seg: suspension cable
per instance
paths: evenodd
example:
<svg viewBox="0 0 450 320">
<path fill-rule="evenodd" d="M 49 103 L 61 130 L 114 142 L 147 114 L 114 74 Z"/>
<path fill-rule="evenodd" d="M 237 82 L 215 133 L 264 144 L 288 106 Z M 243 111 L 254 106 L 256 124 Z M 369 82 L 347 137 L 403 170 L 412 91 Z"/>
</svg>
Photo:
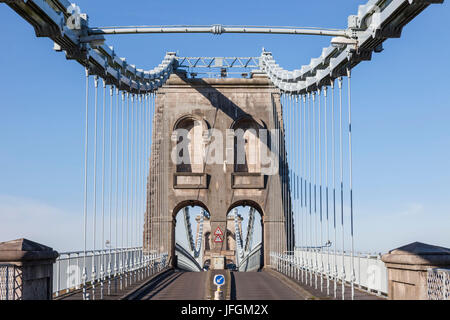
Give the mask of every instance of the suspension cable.
<svg viewBox="0 0 450 320">
<path fill-rule="evenodd" d="M 301 111 L 300 107 L 301 101 L 299 100 L 299 96 L 297 93 L 296 98 L 296 103 L 295 128 L 298 130 L 300 143 L 295 145 L 296 151 L 296 197 L 297 195 L 296 202 L 296 239 L 298 239 L 298 243 L 297 247 L 301 247 L 302 243 L 301 234 L 301 219 L 302 215 L 301 192 L 301 163 L 300 158 L 302 143 L 301 120 Z M 302 264 L 302 255 L 301 251 L 297 259 L 298 265 L 298 270 L 297 279 L 300 281 L 303 272 L 301 262 Z M 294 247 L 294 253 L 295 251 L 295 245 Z"/>
<path fill-rule="evenodd" d="M 127 91 L 126 96 L 127 103 L 126 118 L 126 148 L 127 152 L 126 161 L 126 224 L 125 229 L 126 243 L 126 247 L 124 253 L 126 254 L 125 259 L 125 273 L 127 273 L 129 265 L 128 254 L 127 248 L 129 247 L 129 239 L 128 235 L 129 225 L 129 179 L 130 173 L 129 169 L 130 165 L 130 144 L 129 142 L 130 136 L 129 132 L 130 128 L 130 115 L 129 117 L 130 112 L 129 101 L 130 101 L 129 97 L 129 93 Z M 125 277 L 125 288 L 128 284 L 128 274 Z"/>
<path fill-rule="evenodd" d="M 152 118 L 151 119 L 151 148 L 150 153 L 151 151 L 150 160 L 150 174 L 151 182 L 150 187 L 153 188 L 154 184 L 154 174 L 155 170 L 154 165 L 154 151 L 155 141 L 154 137 L 155 111 L 155 101 L 153 96 L 152 100 L 151 111 Z M 155 202 L 154 200 L 154 196 L 152 196 L 151 199 L 150 207 L 151 213 L 151 217 L 153 218 L 153 222 L 154 222 L 156 217 L 155 218 L 154 206 Z M 151 233 L 150 233 L 152 245 L 152 249 L 156 244 L 154 238 Z M 157 225 L 156 223 L 153 227 L 152 225 L 152 230 L 156 230 Z M 155 253 L 156 255 L 156 251 L 155 249 Z M 149 195 L 150 197 L 150 192 Z"/>
<path fill-rule="evenodd" d="M 101 254 L 100 277 L 100 283 L 101 287 L 100 294 L 101 294 L 100 298 L 103 299 L 103 291 L 104 269 L 104 255 L 105 245 L 104 241 L 105 217 L 105 111 L 106 105 L 105 107 L 106 95 L 106 83 L 104 79 L 102 79 L 103 87 L 102 115 L 102 194 L 101 198 L 102 204 L 102 235 Z"/>
<path fill-rule="evenodd" d="M 349 177 L 350 199 L 350 209 L 351 227 L 350 225 L 351 231 L 351 299 L 354 300 L 354 285 L 355 279 L 354 258 L 354 240 L 353 217 L 353 191 L 352 182 L 353 178 L 352 173 L 353 175 L 352 164 L 352 130 L 351 107 L 351 69 L 347 69 L 348 85 L 348 128 L 349 150 Z"/>
<path fill-rule="evenodd" d="M 287 260 L 288 266 L 287 275 L 290 276 L 291 270 L 291 264 L 289 263 L 291 251 L 291 242 L 292 230 L 291 221 L 292 223 L 291 216 L 292 209 L 291 206 L 291 189 L 292 191 L 291 178 L 292 174 L 291 167 L 291 135 L 290 130 L 291 132 L 291 115 L 290 115 L 292 108 L 292 95 L 289 93 L 288 98 L 287 112 L 286 115 L 289 119 L 287 119 L 288 128 L 287 135 L 288 133 L 287 142 L 288 146 L 287 150 L 286 165 L 286 205 L 287 209 L 288 229 L 288 240 L 287 238 L 288 245 L 285 249 L 288 251 Z"/>
<path fill-rule="evenodd" d="M 289 121 L 290 126 L 289 131 L 290 157 L 290 162 L 293 166 L 289 165 L 290 173 L 290 177 L 289 186 L 290 184 L 289 201 L 289 214 L 290 230 L 291 236 L 289 240 L 290 244 L 289 251 L 293 251 L 294 238 L 295 234 L 294 231 L 293 208 L 293 197 L 295 194 L 295 186 L 293 182 L 294 176 L 294 166 L 295 162 L 294 158 L 293 135 L 293 124 L 294 116 L 293 118 L 294 106 L 294 98 L 292 94 L 290 96 L 290 114 L 291 118 Z"/>
<path fill-rule="evenodd" d="M 150 94 L 146 92 L 145 99 L 146 103 L 145 105 L 144 124 L 145 122 L 144 133 L 144 137 L 143 160 L 143 194 L 144 200 L 143 198 L 144 220 L 145 225 L 143 226 L 145 234 L 143 241 L 145 240 L 145 245 L 148 249 L 150 246 L 150 239 L 147 234 L 150 222 L 148 214 L 148 190 L 147 186 L 148 182 L 149 166 L 148 161 L 149 155 L 148 157 L 149 143 L 150 139 L 149 134 L 149 130 L 150 122 L 149 124 L 150 106 Z M 148 253 L 147 258 L 151 258 Z M 149 251 L 147 249 L 147 254 Z"/>
<path fill-rule="evenodd" d="M 139 135 L 140 125 L 140 117 L 139 117 L 141 105 L 141 97 L 140 92 L 136 97 L 136 105 L 137 103 L 136 110 L 136 131 L 135 144 L 136 142 L 135 150 L 135 154 L 136 158 L 135 163 L 135 215 L 135 221 L 134 230 L 136 230 L 135 245 L 136 247 L 140 246 L 138 244 L 139 239 L 138 238 L 139 233 L 138 231 L 139 209 L 139 197 L 140 193 L 139 182 L 140 177 L 139 173 L 140 173 L 139 169 L 140 163 L 139 153 L 140 149 L 140 139 Z"/>
<path fill-rule="evenodd" d="M 297 122 L 298 122 L 297 115 L 297 108 L 298 98 L 295 93 L 293 97 L 292 128 L 292 136 L 293 160 L 293 186 L 294 194 L 292 202 L 293 204 L 293 231 L 294 229 L 293 238 L 293 257 L 295 269 L 297 269 L 296 250 L 296 239 L 299 233 L 298 230 L 298 200 L 297 175 L 297 152 L 298 150 L 297 145 L 294 140 L 294 135 L 298 127 Z"/>
<path fill-rule="evenodd" d="M 309 163 L 308 167 L 309 171 L 308 173 L 309 189 L 309 209 L 310 235 L 310 239 L 309 243 L 311 248 L 313 247 L 313 229 L 312 206 L 312 151 L 312 110 L 311 97 L 311 93 L 308 92 L 308 102 L 309 108 L 308 112 L 309 132 Z M 310 259 L 310 285 L 312 286 L 313 269 L 314 265 L 313 258 L 313 253 L 311 250 Z"/>
<path fill-rule="evenodd" d="M 97 176 L 96 170 L 97 166 L 97 126 L 98 92 L 98 76 L 95 76 L 94 80 L 95 86 L 95 103 L 94 110 L 95 108 L 94 125 L 94 181 L 93 186 L 94 190 L 93 199 L 93 252 L 92 274 L 91 272 L 92 280 L 92 299 L 95 300 L 95 290 L 96 268 L 95 260 L 96 238 L 96 205 L 97 201 L 96 198 L 97 192 L 96 188 L 97 184 L 96 180 Z"/>
<path fill-rule="evenodd" d="M 120 271 L 121 276 L 120 277 L 120 288 L 122 291 L 123 285 L 123 274 L 125 265 L 124 264 L 124 232 L 125 200 L 125 161 L 124 163 L 125 157 L 124 158 L 125 152 L 125 120 L 125 92 L 122 91 L 121 98 L 121 115 L 122 113 L 121 120 L 121 167 L 122 171 L 121 178 L 121 246 Z"/>
<path fill-rule="evenodd" d="M 160 168 L 161 164 L 161 158 L 162 154 L 161 149 L 161 136 L 160 138 L 161 133 L 159 132 L 157 133 L 158 149 L 158 161 L 156 161 L 157 171 L 157 198 L 158 206 L 157 204 L 158 218 L 158 238 L 159 244 L 158 251 L 160 255 L 162 252 L 163 240 L 162 236 L 163 228 L 162 230 L 161 199 L 160 193 L 161 189 L 161 178 L 160 176 L 161 172 Z M 160 116 L 162 115 L 158 115 L 158 123 L 161 124 L 162 120 L 161 122 Z"/>
<path fill-rule="evenodd" d="M 136 241 L 137 247 L 140 247 L 141 240 L 139 234 L 140 236 L 140 225 L 142 209 L 142 168 L 142 150 L 143 134 L 142 136 L 143 105 L 142 94 L 139 94 L 138 122 L 139 123 L 138 138 L 138 150 L 137 154 L 138 168 L 137 183 L 137 187 L 138 191 L 137 196 L 138 205 L 137 206 L 136 232 L 137 237 Z"/>
<path fill-rule="evenodd" d="M 330 257 L 329 236 L 329 179 L 328 170 L 329 172 L 328 163 L 328 121 L 328 88 L 326 85 L 324 88 L 324 118 L 325 140 L 325 183 L 326 189 L 325 193 L 326 199 L 326 217 L 327 251 L 327 272 L 326 270 L 327 278 L 327 295 L 330 295 L 330 276 L 331 272 L 330 267 Z"/>
<path fill-rule="evenodd" d="M 149 143 L 148 148 L 149 156 L 147 161 L 149 170 L 148 173 L 148 185 L 147 196 L 149 200 L 147 202 L 148 212 L 148 216 L 150 220 L 150 227 L 148 235 L 150 239 L 150 244 L 151 252 L 155 251 L 154 250 L 155 244 L 153 235 L 153 231 L 156 227 L 153 207 L 154 207 L 154 198 L 151 191 L 153 187 L 154 183 L 154 141 L 153 124 L 154 120 L 153 107 L 153 95 L 154 94 L 150 93 L 150 101 L 149 128 Z"/>
<path fill-rule="evenodd" d="M 152 156 L 153 144 L 153 132 L 152 128 L 153 112 L 153 95 L 151 92 L 149 95 L 149 102 L 148 125 L 148 129 L 147 138 L 148 136 L 147 151 L 146 162 L 148 167 L 147 186 L 146 196 L 148 198 L 146 203 L 147 209 L 148 228 L 147 235 L 149 239 L 150 251 L 151 255 L 153 248 L 153 238 L 151 234 L 153 227 L 153 223 L 154 221 L 152 213 L 152 208 L 153 200 L 151 196 L 151 192 L 150 191 L 153 183 L 152 180 L 152 162 L 153 154 Z"/>
<path fill-rule="evenodd" d="M 141 231 L 140 234 L 143 235 L 144 225 L 140 225 L 140 223 L 145 223 L 145 179 L 144 169 L 145 155 L 146 131 L 146 109 L 147 99 L 146 101 L 147 93 L 142 98 L 141 123 L 141 152 L 140 157 L 141 167 L 141 173 L 140 175 L 141 179 L 140 184 L 141 182 L 141 212 L 144 216 L 144 220 L 139 223 Z M 140 240 L 141 244 L 142 242 L 142 247 L 144 247 L 144 236 Z"/>
<path fill-rule="evenodd" d="M 142 164 L 142 125 L 143 105 L 142 94 L 139 94 L 138 122 L 139 126 L 138 127 L 138 138 L 137 136 L 138 143 L 137 162 L 138 160 L 137 188 L 138 192 L 137 193 L 137 211 L 136 228 L 136 232 L 137 237 L 136 241 L 137 247 L 140 247 L 141 240 L 139 234 L 140 236 L 140 225 L 142 209 L 142 172 L 141 168 Z"/>
<path fill-rule="evenodd" d="M 83 299 L 87 300 L 86 288 L 87 274 L 86 267 L 87 245 L 87 197 L 88 183 L 87 179 L 88 175 L 88 147 L 89 119 L 89 71 L 86 67 L 85 72 L 86 77 L 85 84 L 86 82 L 85 95 L 85 144 L 84 175 L 84 197 L 83 214 L 84 218 L 83 229 L 84 247 L 83 264 L 83 276 L 82 274 L 83 282 Z"/>
<path fill-rule="evenodd" d="M 136 132 L 135 143 L 136 143 L 135 150 L 135 158 L 136 156 L 135 165 L 135 217 L 133 229 L 135 230 L 135 239 L 134 246 L 138 248 L 139 233 L 138 229 L 139 207 L 139 195 L 140 191 L 139 184 L 139 153 L 140 148 L 139 131 L 140 127 L 139 114 L 141 101 L 140 98 L 140 92 L 136 97 L 136 123 L 135 127 Z M 134 260 L 135 260 L 135 268 L 139 266 L 139 261 L 137 255 Z M 135 281 L 137 281 L 137 273 L 135 276 Z"/>
<path fill-rule="evenodd" d="M 145 219 L 145 205 L 144 198 L 145 200 L 144 189 L 144 180 L 145 182 L 144 167 L 143 169 L 144 163 L 145 157 L 144 157 L 146 137 L 145 133 L 146 115 L 146 94 L 141 96 L 142 101 L 141 104 L 141 114 L 140 121 L 141 119 L 140 134 L 140 153 L 139 157 L 140 165 L 140 199 L 140 220 L 138 223 L 139 235 L 141 235 L 139 239 L 139 246 L 143 248 L 144 246 L 144 240 L 143 235 Z"/>
<path fill-rule="evenodd" d="M 133 93 L 131 96 L 131 102 L 130 133 L 130 172 L 129 170 L 130 178 L 130 195 L 129 193 L 130 201 L 130 222 L 128 228 L 129 233 L 130 231 L 130 241 L 128 246 L 132 248 L 133 244 L 134 232 L 132 232 L 133 228 L 134 206 L 135 208 L 134 201 L 135 197 L 134 186 L 134 164 L 135 158 L 134 154 L 135 144 L 134 142 L 135 138 L 134 108 L 135 100 L 135 96 Z M 133 261 L 130 261 L 130 268 L 132 268 Z"/>
<path fill-rule="evenodd" d="M 302 279 L 303 283 L 306 283 L 306 257 L 306 220 L 306 194 L 305 196 L 306 189 L 305 184 L 306 186 L 306 151 L 306 139 L 305 116 L 305 97 L 303 94 L 300 98 L 300 102 L 301 108 L 300 110 L 301 114 L 301 119 L 300 121 L 302 133 L 301 139 L 302 143 L 301 148 L 301 161 L 300 159 L 301 167 L 301 177 L 302 175 L 301 184 L 301 194 L 302 216 L 302 223 L 301 227 L 302 237 Z"/>
<path fill-rule="evenodd" d="M 346 299 L 345 298 L 345 274 L 344 255 L 345 251 L 344 240 L 344 209 L 343 188 L 344 190 L 343 183 L 343 144 L 342 137 L 343 133 L 342 120 L 342 77 L 338 78 L 339 93 L 340 107 L 339 105 L 340 110 L 339 119 L 340 123 L 340 127 L 339 129 L 340 133 L 339 142 L 340 164 L 340 188 L 341 214 L 342 248 L 342 280 L 341 284 L 342 292 L 342 300 Z"/>
<path fill-rule="evenodd" d="M 138 93 L 135 97 L 135 101 L 136 107 L 135 113 L 136 119 L 135 117 L 134 134 L 135 134 L 134 141 L 135 146 L 134 147 L 134 154 L 133 152 L 134 158 L 134 185 L 135 183 L 134 190 L 135 190 L 134 195 L 134 219 L 132 227 L 133 233 L 134 234 L 136 230 L 137 223 L 138 217 L 138 191 L 139 193 L 138 186 L 138 172 L 139 164 L 138 160 L 139 160 L 138 156 L 139 148 L 139 138 L 138 134 L 139 130 L 139 108 L 140 102 L 139 98 L 140 96 Z M 134 239 L 133 246 L 137 246 L 137 241 L 138 233 L 136 232 Z"/>
<path fill-rule="evenodd" d="M 319 164 L 319 211 L 320 217 L 319 215 L 320 221 L 320 247 L 316 250 L 320 250 L 320 263 L 321 263 L 319 272 L 320 276 L 320 289 L 323 293 L 323 270 L 324 272 L 323 263 L 323 256 L 322 252 L 323 244 L 323 224 L 322 191 L 322 160 L 322 128 L 321 121 L 322 123 L 321 104 L 321 92 L 320 87 L 317 91 L 318 103 L 318 140 L 319 158 L 318 156 L 319 161 L 318 166 Z"/>
<path fill-rule="evenodd" d="M 315 278 L 315 289 L 318 289 L 318 273 L 319 269 L 318 262 L 318 250 L 317 252 L 318 244 L 318 226 L 317 203 L 317 153 L 316 155 L 317 149 L 317 125 L 316 120 L 317 122 L 316 113 L 316 94 L 313 90 L 312 94 L 313 100 L 313 133 L 314 155 L 314 163 L 313 161 L 314 167 L 314 222 L 315 226 L 314 229 L 315 239 L 314 243 L 316 248 L 314 249 L 315 255 L 315 264 L 314 268 Z"/>
<path fill-rule="evenodd" d="M 115 192 L 116 202 L 115 210 L 116 222 L 115 243 L 116 252 L 114 255 L 114 276 L 117 277 L 119 269 L 119 263 L 117 257 L 117 248 L 119 248 L 119 190 L 119 100 L 120 96 L 119 92 L 119 88 L 116 88 L 116 124 L 115 129 L 116 137 L 115 141 L 116 149 L 115 147 L 116 159 L 116 194 Z M 117 293 L 117 281 L 115 281 L 116 291 Z"/>
<path fill-rule="evenodd" d="M 147 178 L 146 160 L 148 148 L 148 128 L 149 122 L 148 124 L 149 102 L 149 94 L 147 93 L 145 94 L 144 117 L 144 135 L 143 158 L 143 199 L 144 224 L 143 230 L 144 228 L 143 247 L 147 247 L 147 253 L 150 245 L 149 240 L 148 233 L 147 235 L 149 224 L 149 219 L 147 215 L 148 210 L 147 206 L 146 195 L 146 176 Z M 148 262 L 149 255 L 147 254 L 147 268 L 149 260 Z"/>
<path fill-rule="evenodd" d="M 112 259 L 111 253 L 112 247 L 112 200 L 113 178 L 113 163 L 112 152 L 113 148 L 112 143 L 113 116 L 113 97 L 114 89 L 112 85 L 110 85 L 110 107 L 109 114 L 110 112 L 109 131 L 109 189 L 109 234 L 108 267 L 107 271 L 108 277 L 108 294 L 110 294 L 111 265 Z"/>
<path fill-rule="evenodd" d="M 333 193 L 333 216 L 334 238 L 334 298 L 337 298 L 337 281 L 338 277 L 337 258 L 337 234 L 336 211 L 336 173 L 335 154 L 336 156 L 335 147 L 336 143 L 335 134 L 335 105 L 334 100 L 335 94 L 335 90 L 334 79 L 330 83 L 332 91 L 332 177 L 333 183 L 332 181 Z"/>
<path fill-rule="evenodd" d="M 281 175 L 282 179 L 282 188 L 283 210 L 283 216 L 284 220 L 283 231 L 280 235 L 281 239 L 280 253 L 282 254 L 286 250 L 287 236 L 288 230 L 287 226 L 286 211 L 285 202 L 286 204 L 286 189 L 285 185 L 286 185 L 285 181 L 286 177 L 286 166 L 284 161 L 283 162 L 281 167 L 282 171 Z M 278 121 L 279 121 L 280 125 L 279 147 L 281 151 L 283 156 L 283 161 L 285 160 L 286 154 L 285 145 L 283 139 L 284 139 L 283 135 L 285 134 L 285 125 L 283 120 L 283 116 L 287 103 L 287 94 L 285 94 L 284 99 L 283 109 Z M 284 271 L 284 265 L 283 268 Z"/>
<path fill-rule="evenodd" d="M 276 124 L 278 132 L 278 135 L 276 140 L 278 153 L 282 153 L 281 146 L 281 131 L 282 129 L 279 114 L 277 109 L 276 111 Z M 278 253 L 281 254 L 282 250 L 283 236 L 284 224 L 282 229 L 278 225 L 277 227 L 278 239 L 277 244 L 278 242 Z M 283 164 L 282 162 L 280 167 L 281 171 L 281 179 L 283 176 Z M 283 94 L 283 103 L 281 106 L 281 110 L 283 107 L 285 97 Z M 283 187 L 281 191 L 282 193 L 282 200 L 284 195 L 284 190 Z"/>
</svg>

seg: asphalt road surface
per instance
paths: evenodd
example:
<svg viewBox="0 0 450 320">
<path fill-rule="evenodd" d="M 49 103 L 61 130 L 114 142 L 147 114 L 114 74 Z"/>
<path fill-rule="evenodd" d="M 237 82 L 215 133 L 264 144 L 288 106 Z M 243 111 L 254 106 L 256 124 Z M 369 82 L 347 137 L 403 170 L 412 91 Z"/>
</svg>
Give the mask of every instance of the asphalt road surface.
<svg viewBox="0 0 450 320">
<path fill-rule="evenodd" d="M 270 274 L 265 272 L 232 272 L 231 275 L 232 284 L 231 289 L 231 299 L 234 300 L 304 300 L 305 298 L 298 293 Z"/>
<path fill-rule="evenodd" d="M 172 273 L 142 295 L 142 300 L 203 300 L 205 296 L 206 276 L 206 272 L 186 272 L 177 270 Z"/>
</svg>

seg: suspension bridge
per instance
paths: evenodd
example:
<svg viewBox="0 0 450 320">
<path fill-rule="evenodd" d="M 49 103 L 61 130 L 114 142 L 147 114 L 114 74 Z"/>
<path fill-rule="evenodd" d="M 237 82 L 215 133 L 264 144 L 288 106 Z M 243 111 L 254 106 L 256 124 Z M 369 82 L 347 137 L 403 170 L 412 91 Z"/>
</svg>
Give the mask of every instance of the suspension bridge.
<svg viewBox="0 0 450 320">
<path fill-rule="evenodd" d="M 78 62 L 85 70 L 85 111 L 83 234 L 84 248 L 57 254 L 47 247 L 23 239 L 0 244 L 0 295 L 1 299 L 25 299 L 32 296 L 25 281 L 14 280 L 24 274 L 27 260 L 49 261 L 42 298 L 95 300 L 102 299 L 211 299 L 212 276 L 219 271 L 226 275 L 228 297 L 234 299 L 381 299 L 397 291 L 388 278 L 388 267 L 395 260 L 355 252 L 352 171 L 352 69 L 383 50 L 383 42 L 391 38 L 400 38 L 403 28 L 430 5 L 440 4 L 444 0 L 370 0 L 349 17 L 347 29 L 304 28 L 272 26 L 141 26 L 91 27 L 86 12 L 67 0 L 0 0 L 33 26 L 37 37 L 46 37 L 54 41 L 53 49 Z M 290 72 L 278 65 L 272 53 L 264 49 L 258 57 L 184 57 L 168 51 L 159 65 L 150 70 L 143 70 L 120 56 L 119 52 L 106 44 L 106 37 L 141 33 L 210 33 L 218 36 L 226 33 L 281 34 L 330 37 L 330 45 L 308 64 Z M 447 297 L 448 271 L 429 270 L 428 295 Z M 445 248 L 434 248 L 435 255 L 450 254 Z M 419 244 L 408 248 L 421 254 Z M 24 252 L 19 255 L 1 255 L 5 252 Z M 442 264 L 433 260 L 433 266 Z"/>
</svg>

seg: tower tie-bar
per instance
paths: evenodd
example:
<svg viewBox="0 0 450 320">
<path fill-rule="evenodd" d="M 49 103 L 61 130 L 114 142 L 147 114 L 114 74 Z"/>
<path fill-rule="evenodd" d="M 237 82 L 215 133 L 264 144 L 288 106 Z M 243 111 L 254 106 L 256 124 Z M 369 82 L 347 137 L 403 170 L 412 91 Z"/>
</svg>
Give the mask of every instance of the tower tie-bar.
<svg viewBox="0 0 450 320">
<path fill-rule="evenodd" d="M 342 29 L 312 28 L 286 27 L 254 26 L 226 26 L 216 24 L 218 25 L 204 26 L 141 26 L 119 27 L 96 27 L 88 29 L 89 35 L 103 35 L 126 34 L 148 34 L 171 33 L 210 33 L 218 35 L 225 33 L 237 33 L 260 34 L 281 34 L 304 35 L 333 36 L 337 37 L 339 36 L 349 38 L 351 37 L 351 31 Z"/>
</svg>

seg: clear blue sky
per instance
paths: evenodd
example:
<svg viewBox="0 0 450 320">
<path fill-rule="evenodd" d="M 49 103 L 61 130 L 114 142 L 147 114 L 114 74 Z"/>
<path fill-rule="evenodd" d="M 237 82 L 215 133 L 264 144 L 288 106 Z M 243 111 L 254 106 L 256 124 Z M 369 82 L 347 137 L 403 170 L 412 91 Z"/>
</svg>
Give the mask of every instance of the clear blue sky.
<svg viewBox="0 0 450 320">
<path fill-rule="evenodd" d="M 419 241 L 450 247 L 450 172 L 449 167 L 450 145 L 450 96 L 449 92 L 450 48 L 450 12 L 447 0 L 444 5 L 432 5 L 406 27 L 400 39 L 391 39 L 384 43 L 384 52 L 374 55 L 372 61 L 361 63 L 353 72 L 354 187 L 356 248 L 362 250 L 385 251 L 413 241 Z M 82 249 L 84 94 L 84 69 L 74 61 L 67 61 L 63 53 L 54 52 L 52 42 L 44 38 L 36 38 L 32 27 L 4 4 L 0 4 L 0 38 L 3 44 L 0 54 L 1 86 L 0 121 L 0 242 L 23 236 L 63 250 Z M 225 24 L 313 26 L 345 28 L 348 14 L 355 14 L 361 1 L 342 0 L 290 1 L 265 2 L 259 1 L 237 1 L 215 2 L 201 0 L 189 3 L 185 1 L 155 1 L 81 0 L 76 3 L 90 15 L 90 26 L 130 25 Z M 139 35 L 107 37 L 107 43 L 114 46 L 118 54 L 139 67 L 149 69 L 158 64 L 167 51 L 175 51 L 184 56 L 259 56 L 262 46 L 272 52 L 280 65 L 288 69 L 298 68 L 320 54 L 323 47 L 328 46 L 330 39 L 301 36 L 235 35 L 209 35 Z"/>
</svg>

